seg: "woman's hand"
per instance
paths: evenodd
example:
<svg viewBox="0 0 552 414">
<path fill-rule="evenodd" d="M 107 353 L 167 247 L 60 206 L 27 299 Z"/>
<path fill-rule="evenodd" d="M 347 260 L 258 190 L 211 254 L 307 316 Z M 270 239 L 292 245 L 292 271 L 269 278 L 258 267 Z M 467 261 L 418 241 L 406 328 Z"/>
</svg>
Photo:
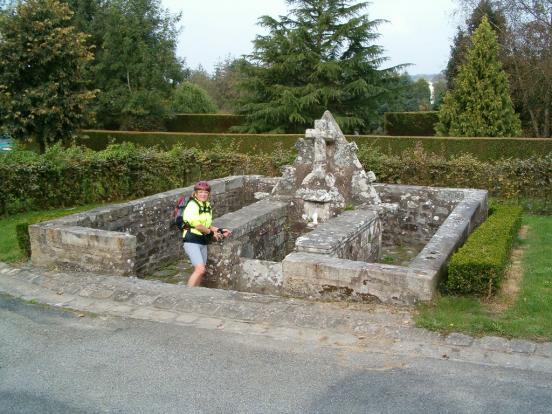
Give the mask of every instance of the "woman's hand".
<svg viewBox="0 0 552 414">
<path fill-rule="evenodd" d="M 223 238 L 223 234 L 218 230 L 220 229 L 214 226 L 211 226 L 209 229 L 211 232 L 213 236 L 214 240 L 218 241 L 222 239 Z"/>
</svg>

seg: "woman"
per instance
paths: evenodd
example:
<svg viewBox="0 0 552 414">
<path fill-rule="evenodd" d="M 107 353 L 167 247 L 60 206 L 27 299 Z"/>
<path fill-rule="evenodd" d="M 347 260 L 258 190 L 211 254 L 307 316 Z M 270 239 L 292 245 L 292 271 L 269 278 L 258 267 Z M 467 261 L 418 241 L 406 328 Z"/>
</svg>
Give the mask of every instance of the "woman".
<svg viewBox="0 0 552 414">
<path fill-rule="evenodd" d="M 211 188 L 207 181 L 199 181 L 194 187 L 194 191 L 190 200 L 187 204 L 182 215 L 184 224 L 183 237 L 185 251 L 189 257 L 191 262 L 194 267 L 194 270 L 188 281 L 188 286 L 192 287 L 200 285 L 202 277 L 205 272 L 207 259 L 207 244 L 213 239 L 217 241 L 229 236 L 232 233 L 227 229 L 219 229 L 212 225 L 212 209 L 209 200 Z"/>
</svg>

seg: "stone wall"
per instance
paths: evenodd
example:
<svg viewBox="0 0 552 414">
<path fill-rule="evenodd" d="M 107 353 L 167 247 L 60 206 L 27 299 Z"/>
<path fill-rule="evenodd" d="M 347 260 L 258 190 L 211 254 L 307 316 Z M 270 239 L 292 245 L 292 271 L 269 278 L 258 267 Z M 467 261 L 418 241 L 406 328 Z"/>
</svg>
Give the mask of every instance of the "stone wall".
<svg viewBox="0 0 552 414">
<path fill-rule="evenodd" d="M 463 198 L 465 194 L 464 190 L 443 188 L 403 185 L 373 184 L 384 205 L 381 216 L 384 228 L 382 242 L 386 246 L 419 246 L 427 244 L 439 227 Z"/>
<path fill-rule="evenodd" d="M 396 304 L 411 304 L 420 301 L 431 300 L 436 285 L 430 272 L 398 266 L 347 260 L 313 253 L 297 252 L 287 256 L 283 262 L 284 281 L 282 290 L 287 294 L 314 299 L 373 301 Z"/>
<path fill-rule="evenodd" d="M 315 298 L 350 298 L 364 300 L 372 298 L 386 303 L 407 304 L 431 300 L 435 291 L 437 284 L 445 272 L 447 261 L 457 248 L 462 245 L 469 235 L 487 216 L 487 191 L 480 190 L 444 189 L 434 188 L 429 192 L 437 207 L 442 207 L 448 203 L 454 208 L 410 265 L 406 267 L 349 260 L 318 253 L 298 252 L 288 255 L 283 262 L 283 270 L 284 278 L 282 290 L 287 294 Z M 424 187 L 379 185 L 379 190 L 384 194 L 393 194 L 402 190 L 408 205 L 406 210 L 425 218 L 432 217 L 428 212 L 435 211 L 424 199 L 412 199 L 412 194 L 423 194 Z M 420 228 L 407 226 L 398 232 L 402 236 Z M 413 232 L 412 238 L 425 233 Z M 388 197 L 386 201 L 402 201 Z M 384 228 L 384 232 L 394 229 Z"/>
<path fill-rule="evenodd" d="M 265 199 L 223 216 L 214 221 L 215 226 L 222 228 L 228 228 L 232 230 L 232 236 L 224 241 L 210 244 L 208 248 L 208 270 L 203 282 L 206 286 L 235 289 L 237 285 L 243 284 L 241 280 L 241 258 L 271 261 L 281 261 L 287 253 L 286 248 L 288 240 L 288 210 L 289 202 Z"/>
<path fill-rule="evenodd" d="M 101 207 L 90 211 L 30 226 L 29 231 L 31 237 L 32 261 L 37 265 L 110 273 L 122 275 L 144 275 L 167 262 L 182 257 L 181 235 L 177 228 L 172 225 L 171 215 L 179 195 L 191 195 L 193 186 L 169 191 L 129 202 Z M 255 201 L 254 194 L 259 191 L 265 191 L 273 186 L 273 180 L 258 176 L 235 176 L 211 181 L 212 191 L 212 203 L 216 217 L 238 209 Z"/>
<path fill-rule="evenodd" d="M 363 209 L 351 211 L 346 211 L 330 221 L 320 224 L 312 231 L 298 238 L 295 244 L 297 252 L 319 253 L 328 256 L 358 261 L 377 261 L 379 257 L 382 231 L 381 222 L 376 211 Z"/>
<path fill-rule="evenodd" d="M 232 284 L 232 289 L 239 291 L 266 294 L 278 295 L 282 293 L 283 279 L 283 275 L 282 262 L 240 258 L 239 276 Z"/>
</svg>

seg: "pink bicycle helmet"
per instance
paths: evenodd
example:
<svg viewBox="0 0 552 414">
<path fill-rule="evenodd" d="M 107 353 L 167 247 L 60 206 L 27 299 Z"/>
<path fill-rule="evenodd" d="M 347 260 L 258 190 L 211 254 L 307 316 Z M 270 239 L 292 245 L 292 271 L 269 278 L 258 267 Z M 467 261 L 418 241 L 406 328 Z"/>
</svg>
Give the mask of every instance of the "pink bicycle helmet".
<svg viewBox="0 0 552 414">
<path fill-rule="evenodd" d="M 202 190 L 210 192 L 211 190 L 211 188 L 208 182 L 206 181 L 200 181 L 195 184 L 194 189 L 196 191 Z"/>
</svg>

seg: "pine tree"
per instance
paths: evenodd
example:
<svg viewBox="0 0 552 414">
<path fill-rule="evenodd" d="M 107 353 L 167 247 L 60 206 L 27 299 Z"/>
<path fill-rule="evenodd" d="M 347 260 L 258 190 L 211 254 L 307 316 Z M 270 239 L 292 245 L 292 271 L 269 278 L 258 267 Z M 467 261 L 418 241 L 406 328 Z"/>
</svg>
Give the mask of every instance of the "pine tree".
<svg viewBox="0 0 552 414">
<path fill-rule="evenodd" d="M 488 136 L 492 137 L 509 136 L 519 136 L 521 132 L 521 126 L 519 116 L 515 113 L 510 95 L 508 79 L 499 60 L 499 47 L 496 36 L 489 23 L 488 19 L 484 17 L 480 25 L 475 31 L 471 38 L 472 47 L 468 50 L 466 63 L 460 67 L 458 75 L 454 80 L 454 89 L 447 92 L 439 112 L 439 122 L 436 127 L 437 133 L 441 135 L 460 136 Z"/>
<path fill-rule="evenodd" d="M 243 94 L 239 112 L 247 116 L 247 126 L 243 129 L 252 132 L 268 131 L 289 132 L 300 131 L 309 126 L 328 108 L 345 131 L 362 130 L 377 116 L 377 110 L 388 91 L 386 85 L 388 77 L 396 69 L 378 69 L 386 59 L 382 56 L 382 48 L 372 43 L 379 36 L 374 30 L 381 21 L 369 19 L 363 12 L 367 6 L 366 2 L 357 3 L 349 0 L 286 0 L 292 8 L 288 16 L 280 16 L 280 20 L 267 16 L 261 17 L 260 24 L 268 29 L 268 34 L 255 39 L 253 52 L 241 65 L 241 86 Z"/>
<path fill-rule="evenodd" d="M 480 0 L 476 7 L 472 11 L 470 16 L 466 21 L 466 29 L 458 28 L 451 47 L 450 56 L 447 66 L 444 72 L 448 89 L 452 89 L 453 85 L 453 80 L 457 75 L 460 66 L 465 63 L 466 55 L 470 42 L 470 38 L 473 33 L 480 24 L 485 15 L 498 37 L 499 44 L 503 45 L 506 28 L 506 19 L 501 9 L 491 0 Z"/>
</svg>

